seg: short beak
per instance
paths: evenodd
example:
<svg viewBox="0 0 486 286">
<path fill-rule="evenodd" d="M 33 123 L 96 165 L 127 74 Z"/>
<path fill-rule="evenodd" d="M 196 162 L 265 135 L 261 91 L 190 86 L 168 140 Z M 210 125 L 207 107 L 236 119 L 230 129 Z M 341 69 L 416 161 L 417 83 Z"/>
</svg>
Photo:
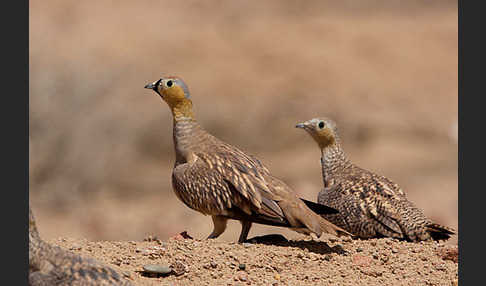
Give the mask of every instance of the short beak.
<svg viewBox="0 0 486 286">
<path fill-rule="evenodd" d="M 154 84 L 152 83 L 147 84 L 144 88 L 151 89 L 155 88 L 154 87 Z"/>
<path fill-rule="evenodd" d="M 157 81 L 152 83 L 146 84 L 144 88 L 151 89 L 153 90 L 160 95 L 159 90 L 158 92 L 158 88 L 157 88 L 160 83 L 162 79 L 160 79 Z"/>
<path fill-rule="evenodd" d="M 300 128 L 304 129 L 306 126 L 306 124 L 304 123 L 299 123 L 294 127 L 299 128 Z"/>
</svg>

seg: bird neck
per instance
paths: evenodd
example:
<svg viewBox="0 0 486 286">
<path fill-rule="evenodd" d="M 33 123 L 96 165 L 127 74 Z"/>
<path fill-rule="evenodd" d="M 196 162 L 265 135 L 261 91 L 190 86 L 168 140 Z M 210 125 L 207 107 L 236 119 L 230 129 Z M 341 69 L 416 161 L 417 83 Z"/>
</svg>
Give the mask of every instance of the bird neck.
<svg viewBox="0 0 486 286">
<path fill-rule="evenodd" d="M 174 117 L 173 128 L 173 135 L 174 145 L 176 157 L 176 164 L 190 162 L 194 161 L 194 147 L 201 143 L 200 141 L 204 138 L 204 131 L 193 117 L 188 117 L 182 116 Z"/>
<path fill-rule="evenodd" d="M 336 174 L 340 172 L 352 164 L 347 158 L 339 142 L 339 139 L 336 138 L 336 140 L 333 144 L 329 145 L 324 148 L 321 148 L 321 163 L 324 185 L 326 187 L 328 187 Z"/>
<path fill-rule="evenodd" d="M 169 105 L 173 115 L 174 119 L 176 120 L 179 118 L 183 119 L 186 118 L 190 118 L 194 119 L 194 115 L 192 105 L 192 101 L 189 99 L 182 99 L 184 100 L 171 101 L 167 101 L 168 105 Z"/>
</svg>

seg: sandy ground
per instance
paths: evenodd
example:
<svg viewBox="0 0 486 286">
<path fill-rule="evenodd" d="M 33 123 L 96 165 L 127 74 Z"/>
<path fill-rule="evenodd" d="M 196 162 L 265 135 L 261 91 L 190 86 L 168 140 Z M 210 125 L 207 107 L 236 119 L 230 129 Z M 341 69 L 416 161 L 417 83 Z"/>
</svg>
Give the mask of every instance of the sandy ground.
<svg viewBox="0 0 486 286">
<path fill-rule="evenodd" d="M 458 247 L 435 242 L 410 243 L 389 239 L 353 240 L 322 236 L 317 242 L 301 235 L 298 240 L 285 241 L 271 240 L 240 244 L 211 240 L 185 239 L 179 234 L 163 242 L 151 236 L 144 241 L 89 241 L 84 239 L 60 238 L 51 242 L 81 255 L 93 257 L 120 271 L 124 277 L 140 285 L 458 285 Z M 172 266 L 173 271 L 165 275 L 150 274 L 143 269 L 146 265 Z"/>
</svg>

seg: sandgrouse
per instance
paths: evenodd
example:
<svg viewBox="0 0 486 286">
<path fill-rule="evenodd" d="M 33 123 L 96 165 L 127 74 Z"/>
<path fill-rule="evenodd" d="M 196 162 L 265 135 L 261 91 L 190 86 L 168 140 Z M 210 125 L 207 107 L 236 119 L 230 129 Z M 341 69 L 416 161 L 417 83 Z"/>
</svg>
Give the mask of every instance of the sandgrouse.
<svg viewBox="0 0 486 286">
<path fill-rule="evenodd" d="M 29 206 L 29 285 L 34 286 L 61 285 L 84 285 L 88 286 L 95 285 L 123 285 L 127 286 L 134 285 L 113 269 L 93 259 L 80 256 L 56 246 L 51 245 L 40 238 L 32 211 Z"/>
<path fill-rule="evenodd" d="M 341 146 L 336 126 L 332 120 L 325 118 L 316 118 L 297 124 L 296 128 L 302 128 L 308 132 L 317 143 L 322 152 L 321 161 L 324 189 L 318 193 L 318 202 L 337 209 L 340 213 L 334 214 L 325 214 L 324 217 L 340 227 L 361 238 L 390 237 L 412 241 L 447 239 L 456 232 L 451 229 L 432 222 L 412 203 L 408 200 L 400 187 L 387 178 L 358 167 L 349 161 Z"/>
<path fill-rule="evenodd" d="M 243 226 L 238 242 L 244 242 L 253 223 L 286 227 L 298 232 L 309 234 L 313 233 L 320 237 L 323 232 L 335 235 L 348 235 L 347 232 L 324 219 L 315 213 L 338 213 L 335 209 L 322 206 L 321 210 L 318 204 L 299 199 L 285 183 L 271 175 L 267 169 L 259 160 L 220 140 L 206 132 L 196 121 L 193 111 L 191 98 L 187 85 L 179 77 L 165 77 L 146 85 L 145 88 L 152 89 L 168 104 L 173 116 L 173 137 L 176 158 L 172 174 L 172 186 L 177 197 L 190 208 L 212 217 L 214 228 L 208 238 L 217 238 L 225 231 L 228 219 L 239 220 Z M 315 214 L 310 208 L 314 208 Z"/>
</svg>

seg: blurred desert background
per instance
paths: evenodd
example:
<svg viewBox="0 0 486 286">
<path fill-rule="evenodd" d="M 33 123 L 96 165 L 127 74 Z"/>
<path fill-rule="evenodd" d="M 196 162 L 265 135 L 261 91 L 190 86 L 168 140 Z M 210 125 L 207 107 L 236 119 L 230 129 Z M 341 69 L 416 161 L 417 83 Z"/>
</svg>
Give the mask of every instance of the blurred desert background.
<svg viewBox="0 0 486 286">
<path fill-rule="evenodd" d="M 294 127 L 297 122 L 320 116 L 327 116 L 336 120 L 348 156 L 358 165 L 389 177 L 402 187 L 410 199 L 431 218 L 440 223 L 458 229 L 458 111 L 458 34 L 457 1 L 83 1 L 30 1 L 30 92 L 29 96 L 30 160 L 30 201 L 42 237 L 49 240 L 61 237 L 84 238 L 91 240 L 141 240 L 149 234 L 165 239 L 184 230 L 196 238 L 205 238 L 212 229 L 211 219 L 187 208 L 173 193 L 170 178 L 175 157 L 172 139 L 172 118 L 168 108 L 155 93 L 142 87 L 164 75 L 180 75 L 191 90 L 197 118 L 210 133 L 260 158 L 274 174 L 288 183 L 301 197 L 315 201 L 322 184 L 320 169 L 320 152 L 309 136 Z M 281 232 L 291 239 L 295 234 L 289 230 L 255 225 L 249 236 Z M 233 220 L 219 240 L 236 242 L 241 225 Z M 450 242 L 457 243 L 457 235 Z"/>
</svg>

